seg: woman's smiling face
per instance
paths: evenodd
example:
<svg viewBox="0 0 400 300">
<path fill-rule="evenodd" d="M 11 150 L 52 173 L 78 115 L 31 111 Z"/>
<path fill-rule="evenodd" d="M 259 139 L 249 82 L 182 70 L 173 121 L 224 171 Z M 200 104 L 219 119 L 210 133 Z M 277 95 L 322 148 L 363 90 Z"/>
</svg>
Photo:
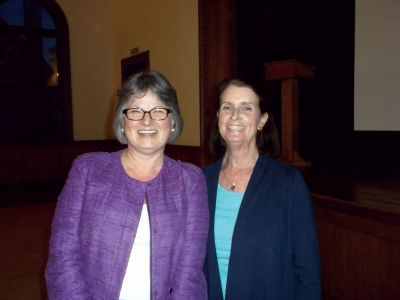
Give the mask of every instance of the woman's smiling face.
<svg viewBox="0 0 400 300">
<path fill-rule="evenodd" d="M 128 147 L 132 150 L 150 154 L 159 151 L 163 151 L 171 133 L 171 130 L 173 126 L 173 119 L 170 114 L 169 114 L 165 120 L 152 120 L 149 113 L 145 113 L 142 120 L 134 121 L 130 120 L 125 117 L 124 128 L 124 132 L 128 143 Z M 160 107 L 167 108 L 163 102 L 154 94 L 149 89 L 143 97 L 133 97 L 129 105 L 125 108 L 139 108 L 145 111 L 149 111 L 156 107 Z"/>
<path fill-rule="evenodd" d="M 220 107 L 217 115 L 220 134 L 228 146 L 248 144 L 250 146 L 256 146 L 256 138 L 258 127 L 263 127 L 267 120 L 268 116 L 266 113 L 262 115 L 259 106 L 259 100 L 257 95 L 249 87 L 240 87 L 233 85 L 229 85 L 222 94 L 220 100 Z"/>
</svg>

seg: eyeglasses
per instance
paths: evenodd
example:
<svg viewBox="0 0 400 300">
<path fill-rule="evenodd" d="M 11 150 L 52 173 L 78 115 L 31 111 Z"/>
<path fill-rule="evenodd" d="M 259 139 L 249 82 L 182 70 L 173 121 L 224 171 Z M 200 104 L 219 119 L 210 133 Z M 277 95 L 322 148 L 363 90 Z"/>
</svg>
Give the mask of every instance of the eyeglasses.
<svg viewBox="0 0 400 300">
<path fill-rule="evenodd" d="M 140 108 L 129 108 L 122 110 L 122 113 L 130 120 L 134 121 L 138 121 L 143 119 L 146 113 L 148 113 L 149 114 L 151 119 L 156 121 L 165 120 L 168 116 L 169 113 L 171 113 L 171 110 L 166 108 L 160 107 L 156 107 L 148 111 L 146 111 Z"/>
</svg>

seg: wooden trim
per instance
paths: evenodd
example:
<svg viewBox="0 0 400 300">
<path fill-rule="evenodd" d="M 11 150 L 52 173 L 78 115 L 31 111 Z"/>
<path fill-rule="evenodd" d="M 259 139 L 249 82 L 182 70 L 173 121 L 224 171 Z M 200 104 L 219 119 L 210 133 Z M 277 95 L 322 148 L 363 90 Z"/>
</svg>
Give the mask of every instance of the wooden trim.
<svg viewBox="0 0 400 300">
<path fill-rule="evenodd" d="M 209 148 L 210 132 L 216 120 L 217 100 L 218 91 L 217 90 L 218 84 L 224 79 L 236 75 L 237 65 L 237 52 L 236 19 L 236 1 L 230 0 L 212 1 L 214 0 L 199 0 L 198 4 L 199 18 L 200 78 L 200 132 L 201 158 L 202 164 L 206 164 L 216 159 L 210 152 Z"/>
<path fill-rule="evenodd" d="M 265 63 L 265 78 L 267 81 L 272 80 L 280 80 L 294 78 L 314 78 L 315 74 L 315 66 L 311 66 L 300 62 L 294 59 L 289 60 L 281 61 L 276 61 L 269 63 Z"/>
<path fill-rule="evenodd" d="M 336 224 L 351 230 L 375 236 L 400 243 L 400 208 L 395 211 L 391 211 L 382 206 L 381 207 L 377 206 L 373 207 L 333 197 L 312 193 L 312 197 L 317 214 L 317 220 L 329 221 L 331 223 Z"/>
</svg>

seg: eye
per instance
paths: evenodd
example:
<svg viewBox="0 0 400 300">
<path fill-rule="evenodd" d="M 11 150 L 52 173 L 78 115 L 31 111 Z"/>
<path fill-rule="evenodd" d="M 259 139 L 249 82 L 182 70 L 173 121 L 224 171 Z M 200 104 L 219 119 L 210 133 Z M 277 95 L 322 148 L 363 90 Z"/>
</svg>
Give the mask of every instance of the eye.
<svg viewBox="0 0 400 300">
<path fill-rule="evenodd" d="M 229 105 L 225 105 L 221 106 L 220 110 L 223 112 L 230 112 L 232 111 L 232 107 Z"/>
<path fill-rule="evenodd" d="M 125 109 L 125 113 L 128 119 L 133 120 L 140 120 L 143 116 L 143 111 L 139 108 L 130 108 L 126 110 Z"/>
<path fill-rule="evenodd" d="M 128 113 L 133 113 L 133 114 L 137 113 L 141 113 L 143 111 L 141 109 L 137 108 L 132 108 L 128 110 Z"/>
<path fill-rule="evenodd" d="M 249 106 L 246 106 L 242 107 L 241 111 L 244 113 L 249 113 L 253 111 L 253 107 Z"/>
</svg>

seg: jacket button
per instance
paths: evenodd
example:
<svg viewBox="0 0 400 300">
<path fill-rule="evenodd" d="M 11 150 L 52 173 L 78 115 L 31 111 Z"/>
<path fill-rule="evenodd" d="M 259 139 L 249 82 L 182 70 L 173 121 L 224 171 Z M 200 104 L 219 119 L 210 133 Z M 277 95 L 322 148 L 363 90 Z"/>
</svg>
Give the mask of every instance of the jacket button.
<svg viewBox="0 0 400 300">
<path fill-rule="evenodd" d="M 158 229 L 156 227 L 153 231 L 154 234 L 158 234 Z"/>
<path fill-rule="evenodd" d="M 156 297 L 158 296 L 158 291 L 156 291 L 152 294 Z"/>
</svg>

